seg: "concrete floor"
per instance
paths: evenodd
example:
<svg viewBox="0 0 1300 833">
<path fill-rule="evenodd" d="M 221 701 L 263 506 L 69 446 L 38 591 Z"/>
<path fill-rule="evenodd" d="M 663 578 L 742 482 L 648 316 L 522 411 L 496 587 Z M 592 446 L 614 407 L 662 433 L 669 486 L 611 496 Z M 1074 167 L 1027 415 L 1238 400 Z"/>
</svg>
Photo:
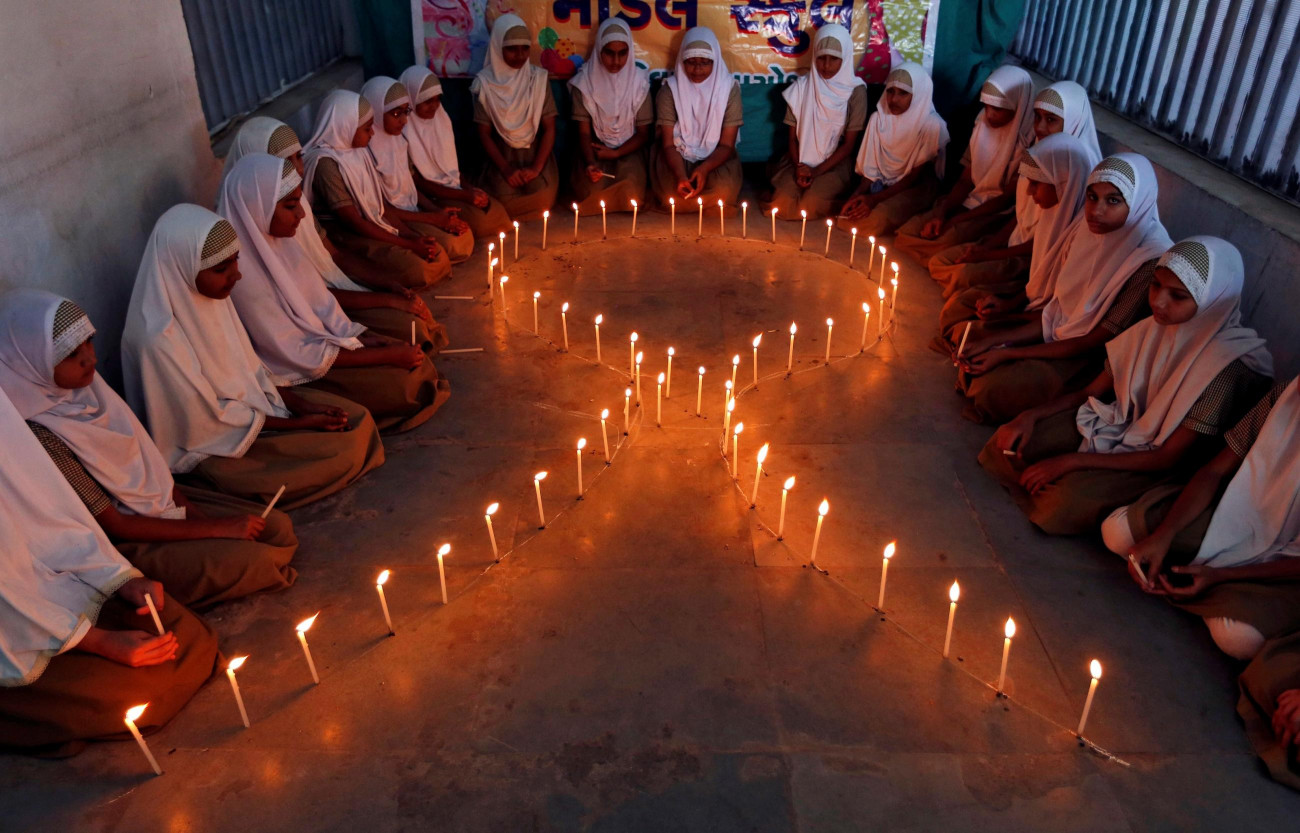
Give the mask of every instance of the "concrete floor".
<svg viewBox="0 0 1300 833">
<path fill-rule="evenodd" d="M 626 240 L 630 217 L 611 215 L 609 244 L 594 239 L 600 220 L 584 217 L 581 247 L 560 212 L 543 255 L 534 223 L 525 227 L 521 262 L 509 264 L 510 319 L 487 305 L 481 252 L 439 294 L 475 294 L 479 300 L 431 302 L 458 347 L 485 346 L 486 352 L 440 359 L 454 397 L 428 426 L 388 441 L 389 463 L 344 494 L 294 513 L 302 545 L 294 589 L 225 606 L 210 615 L 227 654 L 251 656 L 239 678 L 253 726 L 242 729 L 225 679 L 214 679 L 173 723 L 149 739 L 167 774 L 152 778 L 133 743 L 97 744 L 69 762 L 0 758 L 0 814 L 3 830 L 154 831 L 290 830 L 893 831 L 1275 831 L 1296 829 L 1297 796 L 1265 778 L 1235 718 L 1233 671 L 1195 621 L 1142 594 L 1097 543 L 1039 536 L 973 459 L 988 431 L 961 421 L 949 363 L 928 350 L 939 294 L 915 264 L 904 263 L 896 334 L 864 353 L 823 365 L 827 316 L 835 317 L 834 356 L 857 352 L 862 304 L 876 289 L 846 267 L 848 236 L 837 231 L 829 262 L 821 257 L 825 227 L 809 231 L 810 252 L 796 253 L 797 224 L 782 223 L 773 247 L 764 221 L 750 224 L 761 240 L 718 239 L 714 214 L 697 242 L 694 217 L 679 217 L 680 239 L 667 238 L 667 217 L 641 214 L 638 240 Z M 750 339 L 763 330 L 759 387 L 743 394 L 739 489 L 718 454 L 723 383 L 738 352 L 742 384 L 751 380 Z M 636 329 L 646 354 L 642 397 L 628 439 L 620 437 L 628 332 Z M 1082 747 L 1073 737 L 1094 656 L 1106 667 Z M 323 680 L 312 687 L 292 625 L 320 610 L 310 641 Z M 994 695 L 1006 617 L 1018 622 L 1005 700 Z M 654 427 L 654 381 L 675 346 L 673 395 Z M 940 657 L 952 580 L 962 583 L 951 661 Z M 385 567 L 397 636 L 386 636 L 372 580 Z M 897 538 L 883 617 L 875 610 L 882 546 Z M 815 572 L 806 566 L 819 501 L 831 501 Z M 504 559 L 494 566 L 481 512 L 493 500 Z M 772 443 L 756 512 L 748 509 L 757 449 Z M 794 474 L 784 542 L 774 537 L 781 481 Z M 539 532 L 531 474 L 544 468 L 548 529 Z M 446 540 L 449 606 L 440 606 L 435 548 Z M 598 413 L 609 407 L 614 464 L 603 467 Z M 585 500 L 575 502 L 577 437 L 586 436 Z M 790 320 L 799 322 L 794 376 L 783 376 Z M 568 300 L 571 354 L 560 353 L 559 303 Z M 703 418 L 694 417 L 697 366 L 707 366 Z M 592 318 L 600 312 L 605 367 L 595 364 Z M 532 335 L 532 290 L 541 290 L 542 340 Z"/>
</svg>

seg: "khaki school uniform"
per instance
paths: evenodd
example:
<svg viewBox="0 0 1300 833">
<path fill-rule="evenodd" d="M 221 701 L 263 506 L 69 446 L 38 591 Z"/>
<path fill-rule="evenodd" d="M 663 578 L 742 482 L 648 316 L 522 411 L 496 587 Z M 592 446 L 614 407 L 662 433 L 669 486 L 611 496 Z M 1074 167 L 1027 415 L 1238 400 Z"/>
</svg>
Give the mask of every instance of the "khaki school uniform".
<svg viewBox="0 0 1300 833">
<path fill-rule="evenodd" d="M 521 187 L 512 186 L 490 160 L 486 163 L 482 179 L 482 188 L 501 204 L 511 219 L 520 221 L 540 219 L 543 211 L 553 209 L 559 185 L 558 165 L 552 152 L 538 177 Z M 540 122 L 532 144 L 525 148 L 513 148 L 500 141 L 493 128 L 492 134 L 503 156 L 510 165 L 517 167 L 527 167 L 533 164 L 542 132 Z M 473 112 L 474 123 L 492 126 L 492 118 L 476 95 Z M 556 117 L 558 112 L 549 84 L 546 89 L 541 119 Z"/>
<path fill-rule="evenodd" d="M 895 247 L 909 254 L 922 264 L 928 264 L 931 258 L 947 249 L 964 244 L 972 243 L 994 232 L 1006 223 L 1011 215 L 1007 212 L 985 215 L 977 219 L 953 224 L 933 241 L 920 237 L 920 231 L 929 220 L 939 218 L 938 207 L 932 206 L 926 210 L 914 216 L 899 227 L 895 239 Z M 961 159 L 961 167 L 970 168 L 970 152 L 969 147 Z"/>
<path fill-rule="evenodd" d="M 795 180 L 796 165 L 786 153 L 772 175 L 773 197 L 761 206 L 764 213 L 769 213 L 775 206 L 779 217 L 791 218 L 798 217 L 800 210 L 807 211 L 809 218 L 822 219 L 832 215 L 847 196 L 853 184 L 855 153 L 851 153 L 829 170 L 815 177 L 807 189 L 800 188 Z M 867 91 L 865 85 L 853 88 L 848 101 L 843 134 L 861 133 L 865 127 L 868 115 Z M 797 126 L 797 118 L 788 104 L 783 122 L 794 136 Z"/>
<path fill-rule="evenodd" d="M 731 158 L 710 173 L 700 194 L 705 206 L 716 206 L 719 199 L 729 206 L 737 203 L 743 180 L 742 168 L 738 155 L 733 153 Z M 655 140 L 652 155 L 652 185 L 656 197 L 662 206 L 667 207 L 670 196 L 678 201 L 678 210 L 684 209 L 677 191 L 677 180 L 664 157 L 660 142 Z M 658 91 L 655 101 L 655 121 L 660 131 L 671 132 L 678 119 L 671 88 L 665 84 Z M 723 117 L 723 128 L 739 127 L 744 123 L 739 84 L 733 82 Z M 700 163 L 684 160 L 686 175 L 692 174 Z"/>
<path fill-rule="evenodd" d="M 596 165 L 604 173 L 613 174 L 613 178 L 603 177 L 593 184 L 587 174 L 585 159 L 575 146 L 574 163 L 569 179 L 574 198 L 579 204 L 580 213 L 591 214 L 600 212 L 600 200 L 606 201 L 606 211 L 631 211 L 630 201 L 635 199 L 641 208 L 645 208 L 648 179 L 647 158 L 652 139 L 648 139 L 645 145 L 635 152 L 611 161 L 597 160 Z M 571 88 L 573 121 L 591 123 L 591 117 L 581 90 Z M 640 129 L 649 125 L 655 120 L 651 95 L 647 94 L 638 108 L 634 121 L 635 127 Z M 591 139 L 593 146 L 603 146 L 593 130 Z"/>
</svg>

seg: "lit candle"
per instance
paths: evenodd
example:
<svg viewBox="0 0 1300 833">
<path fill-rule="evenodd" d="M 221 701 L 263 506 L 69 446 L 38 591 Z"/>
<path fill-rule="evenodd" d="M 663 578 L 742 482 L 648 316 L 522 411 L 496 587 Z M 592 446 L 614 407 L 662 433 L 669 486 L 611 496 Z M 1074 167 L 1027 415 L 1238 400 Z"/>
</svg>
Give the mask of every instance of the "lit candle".
<svg viewBox="0 0 1300 833">
<path fill-rule="evenodd" d="M 485 513 L 485 520 L 495 561 L 499 561 L 500 559 L 492 521 L 492 516 L 499 510 L 499 505 L 496 501 L 486 506 Z"/>
<path fill-rule="evenodd" d="M 545 529 L 545 518 L 542 498 L 541 483 L 547 476 L 547 471 L 541 471 L 534 475 L 534 483 L 539 515 L 539 529 Z"/>
<path fill-rule="evenodd" d="M 493 283 L 494 275 L 494 268 L 498 263 L 498 259 L 494 257 L 490 259 L 488 271 L 488 284 L 490 299 L 495 287 Z"/>
<path fill-rule="evenodd" d="M 864 274 L 869 277 L 874 259 L 876 238 L 872 235 L 868 235 L 869 247 L 869 261 Z"/>
<path fill-rule="evenodd" d="M 638 351 L 635 356 L 635 376 L 636 404 L 639 406 L 641 402 L 641 366 L 644 352 Z"/>
<path fill-rule="evenodd" d="M 789 345 L 787 365 L 787 373 L 791 372 L 792 368 L 794 342 L 797 329 L 796 323 L 792 322 L 789 328 L 790 340 Z"/>
<path fill-rule="evenodd" d="M 609 414 L 609 409 L 603 409 L 600 416 L 601 423 L 604 457 L 606 465 L 610 465 L 611 459 L 608 443 L 607 430 L 607 421 Z"/>
<path fill-rule="evenodd" d="M 949 653 L 957 604 L 960 593 L 959 583 L 955 580 L 949 589 L 950 607 L 943 650 L 942 655 L 945 659 L 949 657 Z"/>
<path fill-rule="evenodd" d="M 849 266 L 852 267 L 854 260 L 856 244 L 856 240 L 857 230 L 854 226 L 851 230 L 851 245 L 849 262 Z"/>
<path fill-rule="evenodd" d="M 829 511 L 829 504 L 828 500 L 824 498 L 818 508 L 818 517 L 815 530 L 810 561 L 813 567 L 816 568 L 816 556 L 821 532 L 824 519 Z"/>
<path fill-rule="evenodd" d="M 156 775 L 162 775 L 163 772 L 135 723 L 141 716 L 147 707 L 148 703 L 129 708 L 125 715 L 125 724 L 132 734 Z"/>
<path fill-rule="evenodd" d="M 868 303 L 864 301 L 862 304 L 862 310 L 864 314 L 864 319 L 861 337 L 860 351 L 864 351 L 866 344 L 870 309 Z"/>
<path fill-rule="evenodd" d="M 629 378 L 633 377 L 635 370 L 634 366 L 635 362 L 636 344 L 639 338 L 638 333 L 634 331 L 629 336 L 630 347 L 629 345 Z"/>
<path fill-rule="evenodd" d="M 833 318 L 827 318 L 826 322 L 828 327 L 828 331 L 825 355 L 825 362 L 828 364 L 830 360 L 831 352 L 831 340 L 833 332 Z"/>
<path fill-rule="evenodd" d="M 630 387 L 625 388 L 625 397 L 624 418 L 623 435 L 627 437 L 629 426 L 630 403 L 632 391 Z"/>
<path fill-rule="evenodd" d="M 546 250 L 547 234 L 549 219 L 549 210 L 545 210 L 543 213 L 543 231 L 541 247 L 543 251 Z"/>
<path fill-rule="evenodd" d="M 763 335 L 760 333 L 752 339 L 753 357 L 753 383 L 756 388 L 758 379 L 758 350 Z"/>
<path fill-rule="evenodd" d="M 261 515 L 262 519 L 266 519 L 283 494 L 287 484 L 282 484 L 276 493 L 264 509 Z M 415 345 L 415 336 L 414 321 L 412 321 L 412 345 Z"/>
<path fill-rule="evenodd" d="M 732 359 L 733 371 L 731 382 L 733 390 L 735 389 L 736 382 L 739 363 L 740 363 L 740 358 L 739 354 L 735 354 Z"/>
<path fill-rule="evenodd" d="M 1004 689 L 1005 679 L 1012 639 L 1015 634 L 1016 628 L 1013 618 L 1008 618 L 1004 631 L 1005 635 L 1001 666 L 996 692 L 1001 695 Z"/>
<path fill-rule="evenodd" d="M 973 322 L 974 321 L 967 321 L 956 355 L 954 362 L 954 366 L 957 366 L 963 354 L 965 345 L 969 336 Z"/>
<path fill-rule="evenodd" d="M 796 481 L 795 476 L 790 476 L 783 483 L 777 535 L 777 540 L 783 540 L 783 532 L 788 492 L 793 489 Z"/>
<path fill-rule="evenodd" d="M 567 332 L 567 312 L 570 305 L 568 302 L 564 302 L 561 309 L 562 317 L 562 326 L 564 350 L 567 352 L 569 351 L 569 344 Z"/>
<path fill-rule="evenodd" d="M 806 210 L 801 210 L 800 212 L 802 220 L 801 223 L 801 232 L 799 246 L 799 250 L 802 250 L 805 240 L 806 226 L 807 214 Z"/>
<path fill-rule="evenodd" d="M 508 308 L 506 298 L 506 284 L 508 283 L 509 277 L 503 274 L 500 280 L 500 286 L 503 309 L 503 316 L 508 312 Z"/>
<path fill-rule="evenodd" d="M 829 249 L 834 221 L 828 218 L 826 221 L 827 232 L 826 230 L 826 238 L 824 252 L 824 256 L 829 256 Z"/>
<path fill-rule="evenodd" d="M 501 231 L 498 236 L 500 244 L 500 256 L 502 269 L 505 265 L 504 261 L 505 239 L 506 235 L 505 231 Z"/>
<path fill-rule="evenodd" d="M 494 272 L 493 267 L 497 264 L 493 255 L 495 248 L 495 243 L 489 243 L 487 251 L 487 283 L 490 294 L 494 289 Z"/>
<path fill-rule="evenodd" d="M 665 374 L 662 372 L 658 376 L 657 383 L 656 425 L 661 427 L 662 421 L 662 407 L 663 391 L 665 379 Z"/>
<path fill-rule="evenodd" d="M 732 392 L 734 385 L 729 379 L 724 382 L 724 411 L 728 411 L 728 405 L 732 400 Z"/>
<path fill-rule="evenodd" d="M 891 261 L 891 269 L 893 273 L 891 280 L 892 290 L 890 307 L 892 316 L 892 312 L 896 307 L 896 303 L 899 280 L 898 276 L 899 270 L 898 263 Z"/>
<path fill-rule="evenodd" d="M 726 236 L 725 235 L 724 206 L 723 200 L 719 199 L 717 202 L 719 213 L 720 235 Z"/>
<path fill-rule="evenodd" d="M 582 462 L 583 451 L 587 442 L 585 438 L 580 438 L 577 443 L 576 451 L 577 463 L 577 470 L 578 490 L 577 499 L 581 500 L 583 495 Z"/>
<path fill-rule="evenodd" d="M 885 302 L 884 304 L 885 292 L 882 286 L 877 290 L 878 296 L 877 339 L 881 337 L 883 327 L 885 319 Z"/>
<path fill-rule="evenodd" d="M 306 637 L 306 633 L 312 626 L 319 613 L 312 616 L 297 624 L 295 629 L 314 683 L 318 685 L 320 681 L 317 672 L 309 647 Z"/>
<path fill-rule="evenodd" d="M 638 208 L 638 204 L 636 200 L 632 198 L 631 203 L 633 214 L 631 236 L 635 238 Z"/>
<path fill-rule="evenodd" d="M 376 580 L 376 585 L 377 591 L 381 605 L 382 612 L 390 635 L 395 635 L 395 631 L 393 627 L 384 592 L 384 586 L 390 575 L 390 571 L 385 568 L 378 576 Z"/>
<path fill-rule="evenodd" d="M 603 321 L 603 314 L 598 314 L 594 320 L 596 349 L 598 364 L 602 361 L 601 355 L 600 326 Z"/>
<path fill-rule="evenodd" d="M 514 235 L 514 251 L 513 255 L 516 261 L 517 261 L 519 257 L 518 255 L 519 233 L 520 225 L 518 221 L 513 221 Z"/>
<path fill-rule="evenodd" d="M 540 291 L 534 291 L 533 296 L 534 327 L 535 334 L 539 333 L 538 314 L 538 303 L 540 296 Z"/>
<path fill-rule="evenodd" d="M 878 247 L 881 257 L 880 271 L 879 274 L 878 282 L 883 288 L 884 282 L 884 275 L 886 264 L 886 248 L 883 244 Z"/>
<path fill-rule="evenodd" d="M 697 417 L 701 415 L 702 403 L 702 392 L 703 380 L 705 372 L 705 368 L 701 365 L 698 369 L 698 375 L 699 379 L 697 387 L 697 406 L 696 413 Z"/>
<path fill-rule="evenodd" d="M 884 608 L 883 606 L 884 602 L 888 568 L 890 561 L 896 550 L 896 542 L 891 542 L 884 548 L 882 567 L 882 576 L 878 599 L 877 609 L 883 612 Z"/>
<path fill-rule="evenodd" d="M 731 467 L 731 474 L 734 479 L 738 479 L 738 445 L 739 437 L 743 430 L 744 426 L 743 422 L 737 422 L 733 430 L 733 443 Z"/>
<path fill-rule="evenodd" d="M 747 239 L 747 208 L 748 204 L 747 201 L 742 201 L 742 239 Z"/>
<path fill-rule="evenodd" d="M 1102 674 L 1102 667 L 1098 660 L 1093 659 L 1090 664 L 1090 669 L 1091 679 L 1088 692 L 1080 721 L 1076 733 L 1081 738 L 1087 721 L 1097 687 Z"/>
<path fill-rule="evenodd" d="M 573 240 L 576 244 L 578 238 L 579 208 L 577 202 L 571 203 L 574 214 L 574 225 Z"/>
<path fill-rule="evenodd" d="M 438 565 L 439 573 L 442 602 L 445 606 L 448 602 L 448 598 L 446 585 L 444 559 L 451 549 L 450 543 L 443 543 L 437 551 L 436 556 Z"/>
<path fill-rule="evenodd" d="M 758 488 L 761 477 L 763 464 L 765 461 L 769 448 L 769 443 L 764 443 L 757 456 L 757 463 L 754 484 L 751 495 L 751 508 L 755 508 Z"/>
<path fill-rule="evenodd" d="M 774 207 L 771 211 L 771 241 L 774 245 L 776 236 L 775 234 L 776 230 L 775 221 L 778 209 Z"/>
<path fill-rule="evenodd" d="M 226 672 L 244 727 L 249 729 L 250 723 L 237 681 L 235 672 L 246 662 L 248 656 L 239 656 L 231 659 L 227 665 Z"/>
<path fill-rule="evenodd" d="M 671 398 L 671 374 L 673 358 L 675 354 L 675 348 L 670 345 L 667 349 L 667 369 L 665 391 L 665 398 Z"/>
<path fill-rule="evenodd" d="M 600 200 L 599 203 L 602 214 L 602 239 L 607 239 L 607 234 L 606 204 L 604 200 Z"/>
<path fill-rule="evenodd" d="M 699 212 L 699 217 L 697 231 L 697 236 L 702 237 L 703 207 L 702 197 L 697 197 L 697 201 Z"/>
<path fill-rule="evenodd" d="M 145 592 L 145 602 L 156 627 L 159 636 L 164 635 L 165 631 L 160 619 L 157 609 L 150 593 Z"/>
<path fill-rule="evenodd" d="M 729 434 L 731 416 L 735 406 L 735 398 L 728 398 L 724 411 L 724 427 L 722 441 L 723 446 L 722 451 L 725 458 L 727 455 L 727 438 Z"/>
<path fill-rule="evenodd" d="M 675 199 L 670 197 L 669 199 L 670 211 L 670 230 L 672 235 L 675 236 Z"/>
</svg>

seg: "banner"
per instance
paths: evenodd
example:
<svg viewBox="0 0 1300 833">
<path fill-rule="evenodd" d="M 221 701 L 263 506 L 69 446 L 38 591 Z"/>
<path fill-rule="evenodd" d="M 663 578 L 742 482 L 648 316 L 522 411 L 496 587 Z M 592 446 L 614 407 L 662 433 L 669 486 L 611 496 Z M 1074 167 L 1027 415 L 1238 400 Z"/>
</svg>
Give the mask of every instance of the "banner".
<svg viewBox="0 0 1300 833">
<path fill-rule="evenodd" d="M 596 27 L 611 15 L 626 20 L 634 35 L 637 62 L 655 77 L 671 72 L 684 30 L 705 25 L 717 35 L 730 71 L 744 84 L 779 84 L 809 67 L 813 31 L 824 24 L 839 23 L 852 32 L 856 74 L 870 82 L 883 82 L 892 64 L 911 59 L 931 68 L 934 34 L 927 21 L 938 21 L 939 0 L 751 0 L 745 3 L 716 0 L 413 0 L 419 7 L 425 55 L 429 68 L 440 77 L 468 77 L 483 66 L 491 22 L 504 13 L 518 14 L 528 24 L 536 39 L 531 58 L 557 78 L 571 77 L 590 54 Z"/>
</svg>

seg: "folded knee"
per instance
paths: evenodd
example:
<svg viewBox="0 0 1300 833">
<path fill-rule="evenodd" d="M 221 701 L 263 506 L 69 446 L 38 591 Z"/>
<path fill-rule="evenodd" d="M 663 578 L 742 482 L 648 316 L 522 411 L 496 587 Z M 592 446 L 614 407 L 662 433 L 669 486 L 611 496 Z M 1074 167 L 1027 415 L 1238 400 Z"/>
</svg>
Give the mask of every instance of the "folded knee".
<svg viewBox="0 0 1300 833">
<path fill-rule="evenodd" d="M 1262 648 L 1266 640 L 1260 631 L 1251 625 L 1237 620 L 1216 617 L 1204 619 L 1216 646 L 1226 654 L 1238 660 L 1247 661 L 1253 658 Z"/>
<path fill-rule="evenodd" d="M 1130 506 L 1123 506 L 1114 511 L 1101 523 L 1101 533 L 1103 541 L 1107 548 L 1114 553 L 1121 556 L 1127 556 L 1132 550 L 1136 542 L 1133 535 L 1128 516 Z"/>
</svg>

